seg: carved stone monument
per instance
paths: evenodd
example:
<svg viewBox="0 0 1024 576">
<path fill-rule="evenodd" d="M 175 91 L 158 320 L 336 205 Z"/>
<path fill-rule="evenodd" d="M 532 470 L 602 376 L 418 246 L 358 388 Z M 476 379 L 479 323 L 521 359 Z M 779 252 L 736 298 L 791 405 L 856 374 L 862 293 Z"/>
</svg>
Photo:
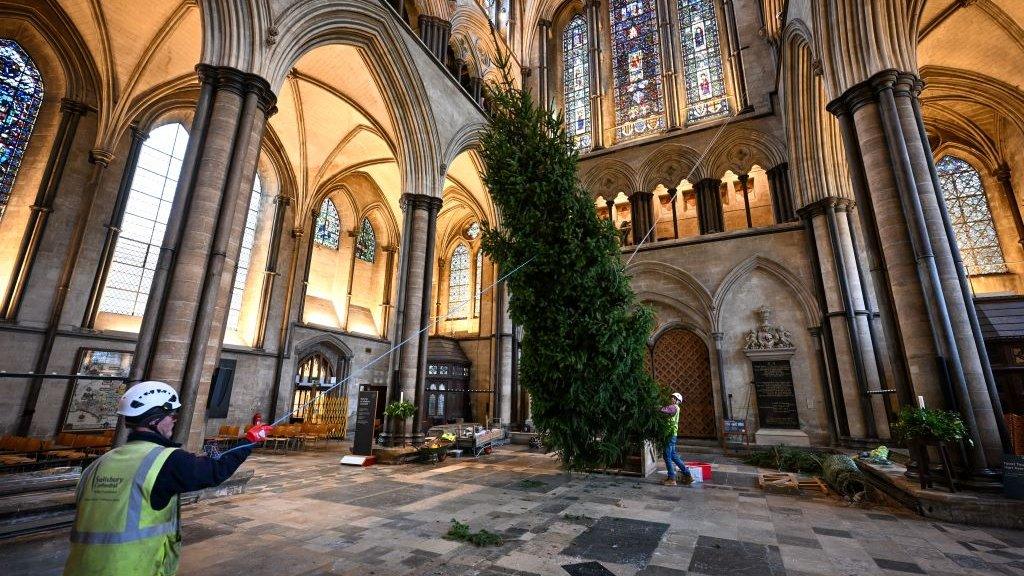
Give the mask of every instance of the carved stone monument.
<svg viewBox="0 0 1024 576">
<path fill-rule="evenodd" d="M 751 362 L 758 417 L 758 429 L 755 435 L 757 444 L 774 445 L 810 445 L 809 437 L 800 428 L 797 405 L 792 376 L 791 359 L 796 352 L 791 333 L 781 326 L 771 324 L 770 320 L 772 309 L 762 305 L 756 312 L 759 319 L 759 325 L 747 333 L 745 338 L 744 353 Z"/>
</svg>

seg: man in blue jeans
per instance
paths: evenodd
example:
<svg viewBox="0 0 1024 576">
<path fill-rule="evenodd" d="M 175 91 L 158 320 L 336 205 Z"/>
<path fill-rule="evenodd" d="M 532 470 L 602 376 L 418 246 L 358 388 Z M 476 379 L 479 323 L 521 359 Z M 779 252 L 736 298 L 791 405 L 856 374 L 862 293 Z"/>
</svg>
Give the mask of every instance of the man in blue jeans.
<svg viewBox="0 0 1024 576">
<path fill-rule="evenodd" d="M 682 479 L 680 482 L 684 485 L 689 485 L 693 483 L 693 479 L 683 462 L 676 453 L 676 444 L 680 413 L 680 409 L 679 405 L 682 401 L 682 395 L 678 392 L 673 392 L 672 397 L 673 403 L 662 408 L 661 412 L 671 415 L 672 429 L 673 433 L 667 442 L 664 451 L 664 457 L 667 467 L 668 477 L 661 483 L 665 485 L 672 486 L 678 485 L 675 478 L 675 467 L 678 467 L 682 475 Z"/>
</svg>

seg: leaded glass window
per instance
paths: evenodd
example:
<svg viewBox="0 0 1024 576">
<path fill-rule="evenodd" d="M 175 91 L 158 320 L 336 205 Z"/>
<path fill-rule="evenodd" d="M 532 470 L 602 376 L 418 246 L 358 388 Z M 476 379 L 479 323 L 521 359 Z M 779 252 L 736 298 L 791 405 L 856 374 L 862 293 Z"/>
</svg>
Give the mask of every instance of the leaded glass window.
<svg viewBox="0 0 1024 576">
<path fill-rule="evenodd" d="M 375 262 L 376 244 L 376 240 L 375 233 L 371 224 L 367 218 L 363 218 L 357 238 L 356 243 L 355 252 L 356 258 L 371 263 Z"/>
<path fill-rule="evenodd" d="M 174 196 L 189 135 L 182 125 L 176 123 L 162 126 L 151 131 L 141 150 L 133 173 L 129 194 L 99 308 L 101 312 L 139 317 L 143 316 Z"/>
<path fill-rule="evenodd" d="M 665 129 L 664 105 L 657 16 L 654 0 L 611 0 L 610 4 L 616 140 L 624 140 L 649 135 Z"/>
<path fill-rule="evenodd" d="M 318 215 L 315 228 L 314 239 L 315 243 L 326 248 L 338 250 L 340 241 L 340 218 L 336 207 L 330 199 L 325 199 L 322 204 Z"/>
<path fill-rule="evenodd" d="M 725 86 L 717 19 L 713 0 L 678 0 L 681 44 L 683 48 L 685 80 L 687 99 L 687 123 L 691 123 L 726 115 L 730 112 Z"/>
<path fill-rule="evenodd" d="M 449 272 L 449 287 L 448 304 L 449 318 L 466 318 L 468 313 L 466 308 L 469 302 L 469 251 L 465 245 L 459 244 L 452 253 Z"/>
<path fill-rule="evenodd" d="M 481 309 L 482 287 L 482 276 L 484 255 L 482 250 L 478 250 L 476 258 L 475 283 L 474 300 L 474 316 L 479 317 Z"/>
<path fill-rule="evenodd" d="M 43 83 L 38 70 L 31 59 L 18 43 L 8 39 L 0 39 L 0 218 L 2 218 L 10 198 L 16 176 L 36 120 L 43 96 Z"/>
<path fill-rule="evenodd" d="M 964 264 L 969 275 L 1000 273 L 1006 272 L 1007 268 L 979 173 L 968 162 L 953 156 L 945 156 L 936 165 L 944 198 Z"/>
<path fill-rule="evenodd" d="M 562 35 L 563 55 L 563 77 L 564 119 L 567 133 L 578 151 L 589 150 L 592 144 L 591 127 L 590 82 L 590 66 L 588 44 L 587 24 L 582 15 L 576 15 L 566 27 Z"/>
<path fill-rule="evenodd" d="M 252 255 L 252 251 L 255 239 L 262 193 L 262 187 L 258 174 L 254 181 L 253 188 L 251 192 L 238 260 L 232 292 L 227 323 L 228 329 L 237 330 Z"/>
</svg>

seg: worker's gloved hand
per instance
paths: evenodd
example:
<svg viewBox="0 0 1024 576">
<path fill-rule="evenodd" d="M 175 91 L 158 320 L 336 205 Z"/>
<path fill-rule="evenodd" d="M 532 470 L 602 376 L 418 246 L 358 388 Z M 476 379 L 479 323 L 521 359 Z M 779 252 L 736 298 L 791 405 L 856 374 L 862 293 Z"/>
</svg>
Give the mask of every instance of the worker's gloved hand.
<svg viewBox="0 0 1024 576">
<path fill-rule="evenodd" d="M 271 433 L 273 427 L 268 425 L 257 425 L 250 428 L 246 433 L 246 438 L 253 443 L 260 443 L 266 440 L 267 436 Z"/>
</svg>

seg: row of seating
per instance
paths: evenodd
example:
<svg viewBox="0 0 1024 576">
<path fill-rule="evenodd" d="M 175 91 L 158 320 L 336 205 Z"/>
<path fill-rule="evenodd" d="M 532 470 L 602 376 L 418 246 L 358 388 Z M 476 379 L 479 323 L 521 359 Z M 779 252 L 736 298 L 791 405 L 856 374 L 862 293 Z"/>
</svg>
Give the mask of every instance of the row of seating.
<svg viewBox="0 0 1024 576">
<path fill-rule="evenodd" d="M 83 463 L 94 458 L 110 449 L 113 439 L 113 430 L 99 434 L 60 433 L 54 440 L 10 435 L 0 437 L 0 471 L 18 471 L 50 466 L 57 464 Z"/>
</svg>

